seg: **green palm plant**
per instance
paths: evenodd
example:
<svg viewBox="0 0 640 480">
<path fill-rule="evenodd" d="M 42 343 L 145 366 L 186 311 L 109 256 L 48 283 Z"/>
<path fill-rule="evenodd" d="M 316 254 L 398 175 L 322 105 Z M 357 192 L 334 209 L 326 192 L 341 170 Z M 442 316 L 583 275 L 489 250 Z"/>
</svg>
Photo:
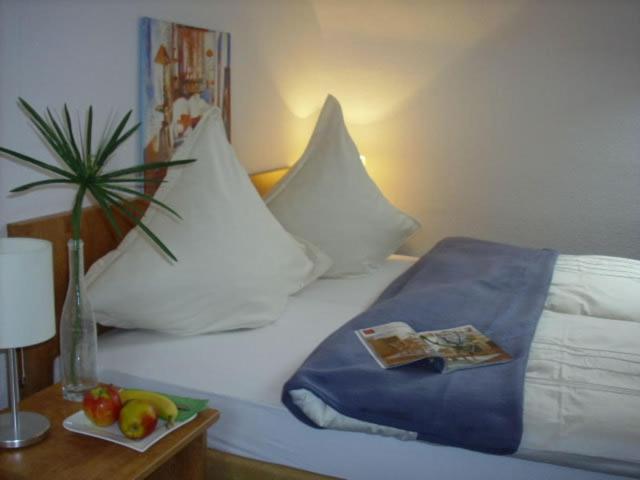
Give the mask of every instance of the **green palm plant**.
<svg viewBox="0 0 640 480">
<path fill-rule="evenodd" d="M 42 116 L 23 99 L 19 98 L 20 105 L 45 142 L 61 161 L 64 169 L 1 146 L 0 152 L 42 169 L 55 176 L 55 178 L 33 182 L 12 189 L 11 193 L 22 192 L 41 186 L 56 184 L 71 184 L 77 186 L 72 212 L 72 238 L 77 240 L 81 238 L 82 205 L 85 195 L 90 194 L 104 212 L 107 219 L 118 236 L 122 238 L 122 232 L 114 216 L 114 210 L 119 211 L 136 225 L 166 254 L 175 261 L 176 257 L 170 250 L 140 219 L 135 210 L 128 205 L 125 194 L 140 198 L 154 204 L 180 218 L 177 212 L 162 202 L 135 189 L 129 188 L 125 185 L 141 185 L 149 182 L 161 184 L 162 180 L 145 179 L 136 175 L 149 170 L 154 170 L 192 163 L 195 159 L 177 160 L 140 165 L 108 172 L 103 171 L 116 149 L 138 130 L 140 123 L 125 129 L 132 112 L 131 109 L 114 128 L 107 127 L 103 133 L 96 149 L 92 151 L 93 129 L 93 107 L 88 108 L 84 137 L 80 127 L 77 131 L 79 139 L 83 140 L 82 145 L 77 143 L 70 115 L 65 103 L 63 110 L 63 115 L 57 119 L 47 107 L 46 115 Z"/>
<path fill-rule="evenodd" d="M 45 143 L 60 161 L 61 165 L 57 166 L 1 146 L 0 153 L 45 171 L 54 178 L 32 182 L 12 189 L 12 193 L 27 191 L 40 186 L 67 184 L 77 186 L 71 215 L 72 233 L 75 249 L 70 248 L 70 274 L 69 289 L 63 310 L 60 330 L 63 382 L 63 391 L 67 399 L 79 399 L 78 394 L 93 382 L 97 382 L 95 361 L 96 351 L 95 321 L 84 295 L 81 249 L 82 204 L 85 196 L 90 195 L 102 209 L 108 221 L 118 236 L 122 237 L 123 233 L 114 216 L 114 212 L 118 211 L 141 229 L 167 256 L 176 261 L 175 255 L 141 220 L 139 213 L 128 200 L 132 197 L 142 199 L 180 218 L 177 212 L 162 202 L 131 187 L 140 186 L 146 183 L 162 183 L 162 180 L 146 179 L 138 175 L 146 171 L 167 168 L 192 163 L 196 159 L 185 159 L 141 165 L 105 172 L 105 168 L 116 150 L 121 145 L 137 131 L 140 123 L 127 127 L 132 111 L 128 112 L 118 123 L 106 127 L 94 150 L 93 137 L 93 107 L 88 108 L 85 128 L 79 125 L 75 132 L 66 103 L 61 115 L 54 115 L 47 107 L 46 114 L 40 115 L 23 99 L 19 97 L 19 104 Z"/>
</svg>

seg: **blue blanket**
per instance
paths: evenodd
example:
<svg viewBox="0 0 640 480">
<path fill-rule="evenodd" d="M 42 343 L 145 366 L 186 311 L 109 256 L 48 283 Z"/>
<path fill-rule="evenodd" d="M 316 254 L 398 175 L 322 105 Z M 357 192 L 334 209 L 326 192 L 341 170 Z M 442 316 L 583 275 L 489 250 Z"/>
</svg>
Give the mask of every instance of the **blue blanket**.
<svg viewBox="0 0 640 480">
<path fill-rule="evenodd" d="M 465 238 L 449 238 L 440 242 L 405 273 L 392 282 L 373 305 L 332 334 L 320 344 L 283 388 L 282 400 L 289 410 L 303 422 L 316 427 L 293 402 L 288 392 L 298 389 L 307 389 L 343 415 L 369 422 L 415 432 L 421 440 L 496 454 L 511 454 L 517 450 L 521 439 L 524 378 L 531 341 L 544 305 L 557 255 L 554 251 L 529 249 Z M 489 336 L 513 356 L 513 361 L 504 364 L 440 374 L 419 363 L 386 370 L 379 366 L 355 336 L 354 330 L 393 321 L 405 321 L 417 331 L 441 329 L 470 324 Z"/>
</svg>

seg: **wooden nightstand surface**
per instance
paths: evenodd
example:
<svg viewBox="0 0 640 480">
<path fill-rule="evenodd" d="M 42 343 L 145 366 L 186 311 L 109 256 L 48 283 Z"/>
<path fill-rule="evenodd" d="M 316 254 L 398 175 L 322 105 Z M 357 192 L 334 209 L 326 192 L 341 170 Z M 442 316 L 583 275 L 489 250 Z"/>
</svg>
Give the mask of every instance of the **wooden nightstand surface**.
<svg viewBox="0 0 640 480">
<path fill-rule="evenodd" d="M 42 442 L 22 449 L 8 450 L 0 449 L 0 479 L 60 479 L 107 480 L 144 479 L 153 474 L 153 478 L 196 478 L 204 474 L 206 439 L 206 429 L 217 421 L 220 412 L 210 409 L 199 413 L 197 418 L 168 435 L 143 453 L 103 440 L 67 431 L 62 425 L 64 419 L 82 408 L 80 403 L 70 402 L 63 399 L 60 385 L 56 384 L 33 395 L 21 402 L 21 410 L 38 412 L 47 416 L 51 423 L 49 434 Z M 191 467 L 196 469 L 189 474 Z"/>
</svg>

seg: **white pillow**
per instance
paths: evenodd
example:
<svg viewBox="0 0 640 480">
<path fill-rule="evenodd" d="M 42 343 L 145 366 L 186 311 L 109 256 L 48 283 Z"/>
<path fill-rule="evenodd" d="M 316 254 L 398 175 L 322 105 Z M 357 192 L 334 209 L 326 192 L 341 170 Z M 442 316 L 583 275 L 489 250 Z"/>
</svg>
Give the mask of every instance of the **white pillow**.
<svg viewBox="0 0 640 480">
<path fill-rule="evenodd" d="M 327 254 L 334 262 L 325 276 L 336 277 L 365 273 L 376 267 L 399 247 L 412 234 L 421 226 L 418 222 L 389 203 L 368 175 L 360 159 L 359 153 L 346 128 L 339 102 L 330 94 L 326 100 L 306 150 L 296 164 L 276 186 L 266 199 L 267 204 L 275 216 L 289 232 L 314 244 Z"/>
<path fill-rule="evenodd" d="M 183 216 L 181 220 L 151 207 L 142 219 L 177 257 L 179 262 L 172 262 L 136 228 L 129 233 L 117 248 L 95 263 L 87 274 L 89 296 L 98 321 L 103 324 L 123 328 L 143 328 L 184 335 L 262 326 L 276 320 L 285 306 L 288 296 L 319 276 L 327 269 L 331 261 L 319 252 L 316 264 L 306 256 L 305 247 L 292 238 L 273 217 L 257 193 L 226 139 L 220 111 L 216 108 L 204 115 L 197 128 L 177 152 L 174 158 L 198 158 L 194 164 L 169 170 L 166 183 L 156 192 L 156 198 L 172 207 Z"/>
</svg>

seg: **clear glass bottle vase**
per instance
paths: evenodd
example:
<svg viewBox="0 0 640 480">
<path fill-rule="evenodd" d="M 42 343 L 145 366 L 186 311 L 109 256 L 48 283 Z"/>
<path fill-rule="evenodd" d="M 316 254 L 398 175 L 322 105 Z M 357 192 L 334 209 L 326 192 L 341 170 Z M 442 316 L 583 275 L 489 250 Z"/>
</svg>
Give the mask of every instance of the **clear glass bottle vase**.
<svg viewBox="0 0 640 480">
<path fill-rule="evenodd" d="M 85 392 L 93 388 L 98 384 L 97 375 L 97 329 L 93 312 L 86 292 L 84 276 L 84 258 L 83 241 L 73 239 L 68 241 L 69 267 L 69 282 L 60 322 L 60 356 L 61 380 L 64 399 L 81 402 Z"/>
</svg>

